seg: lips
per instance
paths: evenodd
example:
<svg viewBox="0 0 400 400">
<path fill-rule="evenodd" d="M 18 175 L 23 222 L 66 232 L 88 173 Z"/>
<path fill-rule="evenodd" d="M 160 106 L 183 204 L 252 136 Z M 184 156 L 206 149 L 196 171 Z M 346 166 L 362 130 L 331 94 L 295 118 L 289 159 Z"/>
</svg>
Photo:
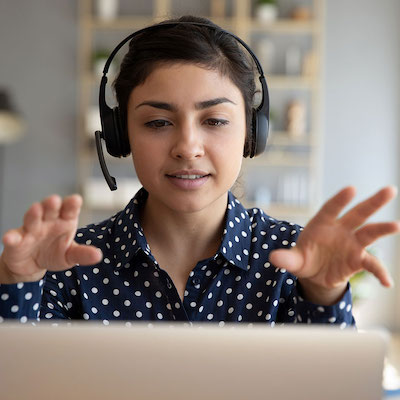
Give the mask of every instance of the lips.
<svg viewBox="0 0 400 400">
<path fill-rule="evenodd" d="M 192 180 L 201 178 L 207 175 L 172 175 L 172 177 L 173 177 L 181 179 L 188 179 Z"/>
<path fill-rule="evenodd" d="M 168 179 L 174 186 L 184 190 L 192 190 L 197 189 L 204 185 L 208 180 L 211 175 L 205 171 L 199 170 L 180 170 L 178 171 L 174 171 L 170 173 L 166 174 L 166 176 Z"/>
<path fill-rule="evenodd" d="M 186 179 L 193 180 L 203 178 L 211 174 L 208 173 L 200 170 L 191 170 L 185 171 L 187 170 L 183 171 L 176 171 L 172 173 L 166 174 L 169 177 L 181 179 Z"/>
</svg>

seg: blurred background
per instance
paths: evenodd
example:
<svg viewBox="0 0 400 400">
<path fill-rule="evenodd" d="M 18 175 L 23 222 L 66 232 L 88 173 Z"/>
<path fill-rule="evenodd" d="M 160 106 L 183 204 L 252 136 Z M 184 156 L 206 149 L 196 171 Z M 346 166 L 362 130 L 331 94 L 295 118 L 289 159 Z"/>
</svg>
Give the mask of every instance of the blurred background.
<svg viewBox="0 0 400 400">
<path fill-rule="evenodd" d="M 124 160 L 107 159 L 112 174 L 116 175 L 119 186 L 117 193 L 111 193 L 100 173 L 94 148 L 93 133 L 99 124 L 97 104 L 99 78 L 106 55 L 121 40 L 130 33 L 164 17 L 189 13 L 211 17 L 218 24 L 236 33 L 249 43 L 262 62 L 270 88 L 272 129 L 267 153 L 253 160 L 246 160 L 236 191 L 244 204 L 260 206 L 273 216 L 304 224 L 326 199 L 346 185 L 355 185 L 358 191 L 357 202 L 387 184 L 399 185 L 400 79 L 400 2 L 396 0 L 208 0 L 91 0 L 0 0 L 0 234 L 13 227 L 20 226 L 24 211 L 33 203 L 52 193 L 64 196 L 76 192 L 82 193 L 85 203 L 81 224 L 106 218 L 124 205 L 140 186 L 129 158 Z M 359 327 L 384 326 L 392 330 L 400 330 L 400 292 L 397 288 L 385 290 L 369 275 L 360 275 L 354 280 L 355 310 Z M 374 244 L 370 251 L 383 261 L 400 287 L 400 238 L 391 236 Z M 400 219 L 399 201 L 397 199 L 376 215 L 372 220 Z M 111 91 L 107 95 L 112 106 L 113 100 Z M 118 54 L 116 66 L 123 56 Z M 116 68 L 109 73 L 111 80 Z"/>
</svg>

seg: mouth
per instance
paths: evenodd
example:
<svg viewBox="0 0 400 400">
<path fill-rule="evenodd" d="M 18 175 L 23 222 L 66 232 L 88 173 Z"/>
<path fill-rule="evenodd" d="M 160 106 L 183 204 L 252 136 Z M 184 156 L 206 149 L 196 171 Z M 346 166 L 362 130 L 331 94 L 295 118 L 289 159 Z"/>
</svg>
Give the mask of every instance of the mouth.
<svg viewBox="0 0 400 400">
<path fill-rule="evenodd" d="M 177 175 L 171 175 L 167 174 L 168 177 L 176 178 L 179 179 L 194 180 L 203 178 L 210 175 L 211 174 L 206 174 L 202 175 L 198 174 L 182 175 L 175 174 Z"/>
<path fill-rule="evenodd" d="M 180 171 L 175 171 L 165 175 L 168 179 L 174 186 L 184 190 L 191 190 L 198 189 L 207 183 L 208 180 L 211 176 L 211 174 L 200 170 L 182 170 Z"/>
</svg>

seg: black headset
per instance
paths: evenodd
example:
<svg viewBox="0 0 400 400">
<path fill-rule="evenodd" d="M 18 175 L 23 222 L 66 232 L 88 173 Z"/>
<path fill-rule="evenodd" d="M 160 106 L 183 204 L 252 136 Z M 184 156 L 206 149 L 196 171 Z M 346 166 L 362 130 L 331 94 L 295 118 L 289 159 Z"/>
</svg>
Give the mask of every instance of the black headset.
<svg viewBox="0 0 400 400">
<path fill-rule="evenodd" d="M 251 147 L 249 150 L 244 149 L 244 157 L 254 157 L 264 152 L 267 140 L 269 127 L 269 97 L 267 83 L 260 63 L 256 56 L 247 44 L 241 39 L 235 35 L 219 27 L 199 22 L 166 22 L 150 26 L 139 30 L 133 33 L 120 42 L 111 53 L 105 64 L 99 90 L 99 107 L 102 131 L 95 131 L 96 147 L 101 168 L 104 176 L 111 190 L 117 190 L 116 179 L 111 176 L 106 165 L 101 143 L 101 139 L 105 140 L 107 152 L 114 157 L 125 157 L 129 155 L 131 151 L 127 133 L 124 134 L 121 121 L 119 107 L 110 108 L 107 104 L 105 94 L 109 67 L 116 54 L 124 44 L 136 36 L 146 31 L 150 31 L 178 25 L 188 25 L 203 26 L 229 35 L 238 41 L 248 52 L 254 61 L 258 70 L 262 93 L 262 98 L 259 105 L 252 113 L 252 117 L 251 136 L 252 134 Z"/>
</svg>

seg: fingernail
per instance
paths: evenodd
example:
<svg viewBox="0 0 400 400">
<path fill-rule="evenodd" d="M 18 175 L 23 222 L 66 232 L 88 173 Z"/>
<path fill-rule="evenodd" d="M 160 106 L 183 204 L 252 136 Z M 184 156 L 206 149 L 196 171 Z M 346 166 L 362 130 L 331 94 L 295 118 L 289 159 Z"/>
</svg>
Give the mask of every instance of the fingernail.
<svg viewBox="0 0 400 400">
<path fill-rule="evenodd" d="M 397 196 L 398 192 L 398 187 L 395 185 L 391 185 L 391 189 L 392 188 L 394 192 L 394 196 Z"/>
</svg>

